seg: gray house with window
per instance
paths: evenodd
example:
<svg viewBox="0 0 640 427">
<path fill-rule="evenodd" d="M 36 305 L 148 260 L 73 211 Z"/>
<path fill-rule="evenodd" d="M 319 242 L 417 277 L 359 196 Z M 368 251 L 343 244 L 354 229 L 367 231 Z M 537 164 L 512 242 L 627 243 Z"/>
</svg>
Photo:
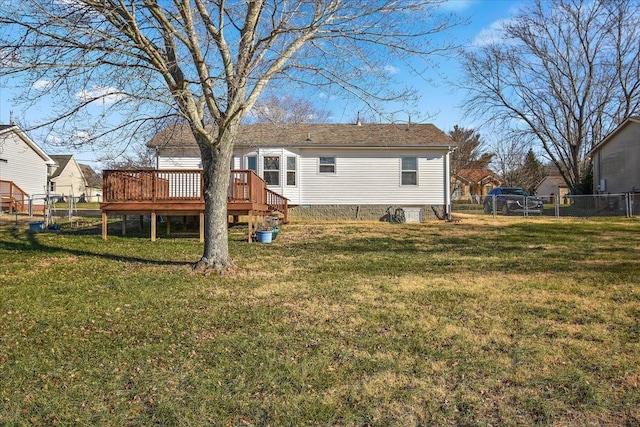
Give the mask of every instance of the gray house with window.
<svg viewBox="0 0 640 427">
<path fill-rule="evenodd" d="M 317 212 L 319 208 L 331 207 L 332 212 L 340 211 L 340 217 L 366 217 L 367 209 L 375 218 L 380 212 L 380 208 L 389 206 L 425 208 L 431 206 L 450 206 L 449 177 L 449 155 L 456 145 L 447 135 L 432 124 L 256 124 L 242 126 L 234 148 L 231 169 L 251 169 L 266 181 L 270 189 L 288 198 L 290 206 Z M 201 169 L 199 151 L 188 128 L 173 126 L 156 135 L 147 145 L 156 149 L 158 169 Z"/>
</svg>

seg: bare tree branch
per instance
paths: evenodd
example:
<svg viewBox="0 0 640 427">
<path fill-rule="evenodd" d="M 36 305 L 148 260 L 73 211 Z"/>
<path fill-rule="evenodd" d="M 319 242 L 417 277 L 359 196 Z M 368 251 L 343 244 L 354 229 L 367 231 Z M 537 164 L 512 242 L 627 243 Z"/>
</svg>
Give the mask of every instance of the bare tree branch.
<svg viewBox="0 0 640 427">
<path fill-rule="evenodd" d="M 79 140 L 89 143 L 111 144 L 114 152 L 131 143 L 133 135 L 157 124 L 157 119 L 173 115 L 189 125 L 199 147 L 204 172 L 205 220 L 205 246 L 201 264 L 222 270 L 230 265 L 226 226 L 226 199 L 230 159 L 238 127 L 268 86 L 290 82 L 309 87 L 333 87 L 369 102 L 404 99 L 410 91 L 392 85 L 385 67 L 395 62 L 409 62 L 408 57 L 425 61 L 445 47 L 432 45 L 431 37 L 448 29 L 455 21 L 435 10 L 441 0 L 379 0 L 371 2 L 356 0 L 165 0 L 4 0 L 0 5 L 0 59 L 0 75 L 25 89 L 21 97 L 26 102 L 35 102 L 45 96 L 53 103 L 50 115 L 38 123 L 31 123 L 24 128 L 48 127 L 63 140 L 83 135 Z M 207 124 L 212 120 L 216 130 L 212 135 Z"/>
<path fill-rule="evenodd" d="M 469 92 L 469 99 L 466 105 L 466 113 L 481 117 L 505 129 L 505 139 L 510 134 L 536 142 L 558 169 L 574 193 L 582 191 L 581 183 L 589 176 L 591 164 L 588 154 L 591 149 L 628 116 L 638 113 L 640 104 L 640 45 L 636 42 L 640 37 L 640 4 L 632 0 L 554 0 L 548 3 L 537 0 L 534 4 L 522 10 L 520 14 L 502 27 L 502 41 L 465 50 L 463 62 L 467 77 L 465 86 Z"/>
</svg>

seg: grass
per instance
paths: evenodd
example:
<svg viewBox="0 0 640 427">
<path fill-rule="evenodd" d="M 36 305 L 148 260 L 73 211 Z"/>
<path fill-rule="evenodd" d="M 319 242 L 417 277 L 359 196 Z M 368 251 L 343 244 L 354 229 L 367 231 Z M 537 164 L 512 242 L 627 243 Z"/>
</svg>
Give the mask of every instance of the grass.
<svg viewBox="0 0 640 427">
<path fill-rule="evenodd" d="M 392 224 L 368 222 L 297 224 L 285 225 L 273 245 L 246 244 L 243 230 L 231 230 L 230 247 L 239 270 L 231 277 L 193 274 L 189 265 L 202 254 L 197 238 L 161 238 L 152 244 L 145 233 L 117 236 L 118 224 L 105 243 L 95 226 L 34 234 L 0 216 L 0 425 L 285 425 L 378 426 L 401 425 L 640 425 L 640 236 L 637 219 L 576 220 L 466 217 L 459 223 Z"/>
</svg>

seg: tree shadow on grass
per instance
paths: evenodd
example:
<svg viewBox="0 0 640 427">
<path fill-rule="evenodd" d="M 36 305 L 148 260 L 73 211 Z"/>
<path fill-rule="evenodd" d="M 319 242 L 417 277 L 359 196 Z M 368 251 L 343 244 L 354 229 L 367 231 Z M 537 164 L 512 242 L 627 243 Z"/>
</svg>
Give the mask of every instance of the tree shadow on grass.
<svg viewBox="0 0 640 427">
<path fill-rule="evenodd" d="M 52 245 L 43 243 L 38 239 L 39 233 L 28 231 L 24 240 L 25 232 L 16 230 L 11 233 L 16 240 L 10 241 L 0 240 L 0 250 L 11 252 L 36 253 L 43 254 L 63 254 L 97 258 L 114 261 L 128 262 L 164 266 L 180 266 L 191 267 L 193 263 L 184 261 L 157 260 L 132 256 L 119 255 L 112 253 L 104 253 Z"/>
</svg>

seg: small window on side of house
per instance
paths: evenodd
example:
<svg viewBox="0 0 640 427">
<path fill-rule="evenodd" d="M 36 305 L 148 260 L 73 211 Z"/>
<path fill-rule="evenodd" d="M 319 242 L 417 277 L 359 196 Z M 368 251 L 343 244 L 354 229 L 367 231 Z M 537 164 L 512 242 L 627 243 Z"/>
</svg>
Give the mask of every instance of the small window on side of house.
<svg viewBox="0 0 640 427">
<path fill-rule="evenodd" d="M 295 186 L 296 184 L 296 157 L 292 157 L 290 156 L 286 158 L 286 165 L 287 169 L 286 174 L 286 184 L 289 186 Z"/>
<path fill-rule="evenodd" d="M 247 156 L 246 159 L 246 166 L 248 170 L 251 170 L 257 173 L 257 156 Z"/>
<path fill-rule="evenodd" d="M 401 177 L 401 185 L 412 186 L 416 186 L 418 182 L 417 177 L 418 172 L 417 169 L 417 157 L 403 157 L 401 162 L 402 166 Z"/>
<path fill-rule="evenodd" d="M 335 157 L 320 157 L 319 160 L 319 173 L 328 174 L 335 174 L 336 172 L 336 161 Z"/>
</svg>

